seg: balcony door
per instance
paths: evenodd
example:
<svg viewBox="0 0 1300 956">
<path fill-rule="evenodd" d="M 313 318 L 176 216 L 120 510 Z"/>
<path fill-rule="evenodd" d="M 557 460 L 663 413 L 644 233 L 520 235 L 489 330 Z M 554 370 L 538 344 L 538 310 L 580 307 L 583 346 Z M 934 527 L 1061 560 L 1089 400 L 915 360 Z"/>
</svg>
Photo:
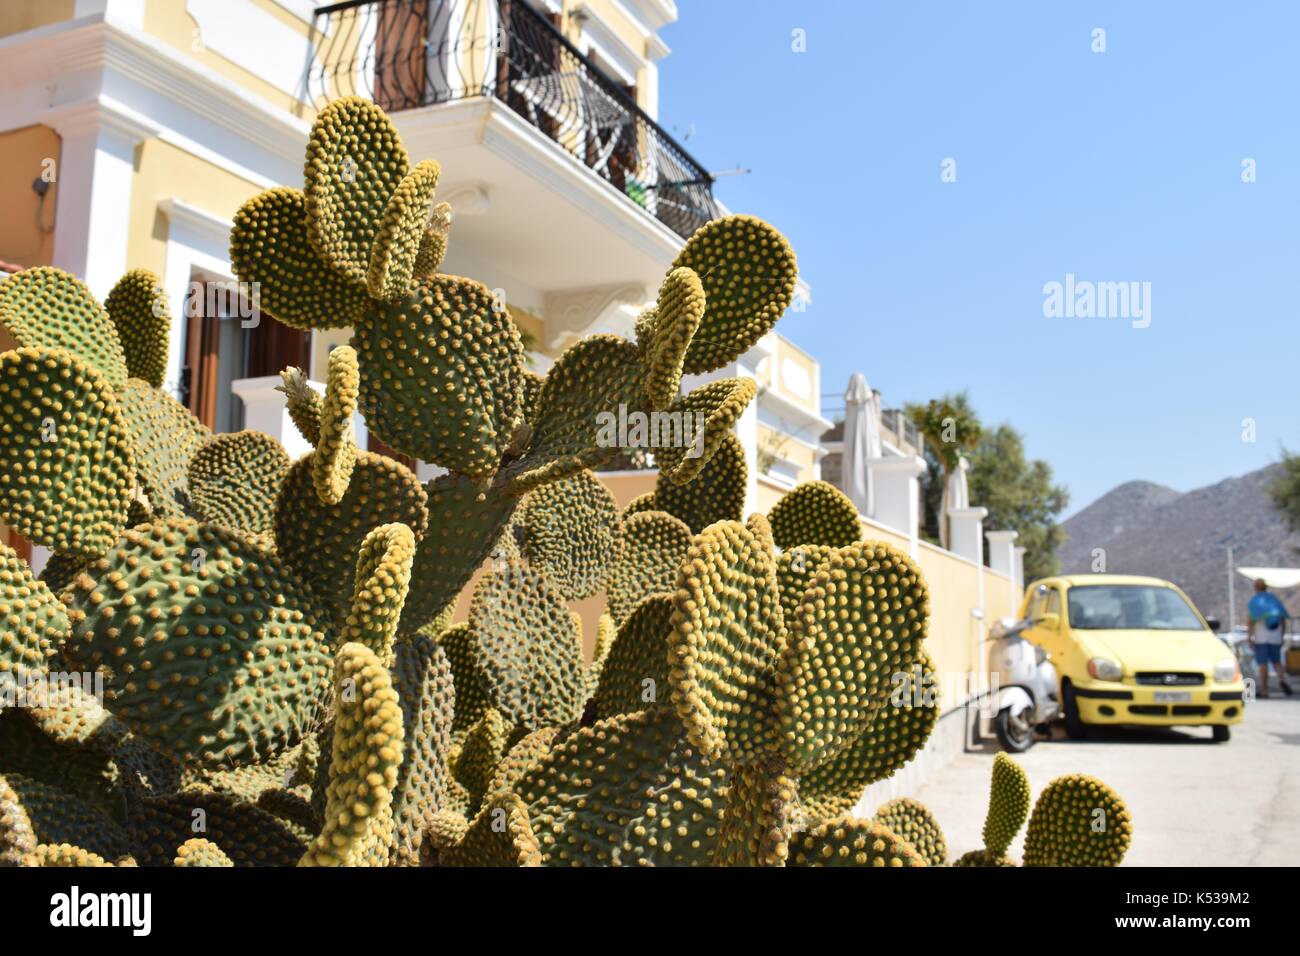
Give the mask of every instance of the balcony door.
<svg viewBox="0 0 1300 956">
<path fill-rule="evenodd" d="M 287 366 L 309 368 L 311 333 L 288 328 L 263 312 L 252 325 L 246 302 L 232 292 L 237 287 L 228 280 L 196 272 L 191 283 L 186 312 L 185 364 L 182 373 L 182 400 L 200 421 L 215 432 L 239 431 L 243 426 L 243 405 L 230 388 L 238 379 L 276 375 Z"/>
</svg>

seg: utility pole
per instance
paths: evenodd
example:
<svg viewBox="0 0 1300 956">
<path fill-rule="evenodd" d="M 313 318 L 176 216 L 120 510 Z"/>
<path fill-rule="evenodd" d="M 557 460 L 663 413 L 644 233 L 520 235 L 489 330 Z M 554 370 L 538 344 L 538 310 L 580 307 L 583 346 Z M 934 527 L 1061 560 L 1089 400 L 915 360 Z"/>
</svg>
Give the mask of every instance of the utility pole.
<svg viewBox="0 0 1300 956">
<path fill-rule="evenodd" d="M 1235 572 L 1233 564 L 1233 554 L 1234 550 L 1232 546 L 1227 546 L 1227 568 L 1229 589 L 1229 620 L 1228 629 L 1230 634 L 1237 624 L 1235 597 Z"/>
</svg>

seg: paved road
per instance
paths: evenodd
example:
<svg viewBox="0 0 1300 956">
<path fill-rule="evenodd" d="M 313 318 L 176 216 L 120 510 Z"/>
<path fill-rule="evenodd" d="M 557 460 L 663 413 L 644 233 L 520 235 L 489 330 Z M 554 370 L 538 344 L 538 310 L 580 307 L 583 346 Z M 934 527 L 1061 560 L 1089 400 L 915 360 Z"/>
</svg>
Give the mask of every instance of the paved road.
<svg viewBox="0 0 1300 956">
<path fill-rule="evenodd" d="M 1134 821 L 1135 836 L 1124 864 L 1158 866 L 1227 865 L 1231 866 L 1300 865 L 1300 696 L 1252 702 L 1242 723 L 1234 726 L 1230 743 L 1213 744 L 1208 728 L 1105 730 L 1084 741 L 1069 741 L 1058 726 L 1052 740 L 1040 741 L 1018 759 L 1028 775 L 1035 795 L 1054 777 L 1071 772 L 1087 773 L 1106 781 L 1125 799 Z M 995 744 L 985 751 L 962 754 L 913 795 L 935 813 L 944 828 L 952 857 L 979 846 Z M 1010 854 L 1021 858 L 1023 829 Z"/>
</svg>

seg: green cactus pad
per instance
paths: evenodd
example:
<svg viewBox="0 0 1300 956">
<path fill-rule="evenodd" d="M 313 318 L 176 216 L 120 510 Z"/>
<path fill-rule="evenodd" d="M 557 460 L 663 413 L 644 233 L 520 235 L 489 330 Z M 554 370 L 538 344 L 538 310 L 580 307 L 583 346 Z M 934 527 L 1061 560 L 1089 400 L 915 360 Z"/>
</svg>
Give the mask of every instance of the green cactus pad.
<svg viewBox="0 0 1300 956">
<path fill-rule="evenodd" d="M 406 467 L 393 460 L 374 453 L 359 451 L 347 492 L 337 505 L 323 504 L 314 491 L 312 453 L 293 463 L 286 477 L 277 504 L 274 525 L 276 551 L 331 609 L 334 619 L 342 621 L 349 611 L 355 579 L 357 555 L 366 536 L 377 526 L 397 522 L 407 525 L 418 539 L 427 528 L 426 494 L 418 480 Z"/>
<path fill-rule="evenodd" d="M 680 483 L 666 480 L 661 472 L 654 494 L 652 507 L 681 518 L 696 535 L 709 525 L 722 520 L 738 521 L 742 520 L 748 480 L 748 468 L 742 443 L 734 433 L 727 432 L 699 472 L 690 480 Z"/>
<path fill-rule="evenodd" d="M 953 862 L 952 866 L 961 868 L 974 867 L 980 868 L 989 867 L 1015 867 L 1019 865 L 1010 857 L 993 853 L 986 849 L 981 849 L 967 852 Z"/>
<path fill-rule="evenodd" d="M 305 866 L 385 866 L 396 845 L 392 801 L 404 750 L 403 718 L 399 697 L 392 685 L 391 677 L 375 654 L 363 645 L 348 642 L 337 652 L 335 672 L 335 717 L 324 826 L 298 865 Z"/>
<path fill-rule="evenodd" d="M 324 400 L 320 393 L 310 387 L 306 373 L 302 368 L 290 367 L 280 371 L 282 384 L 274 389 L 286 394 L 286 407 L 295 426 L 301 436 L 313 447 L 318 443 L 322 417 L 324 410 Z"/>
<path fill-rule="evenodd" d="M 406 755 L 399 768 L 392 803 L 396 840 L 389 864 L 418 865 L 426 817 L 446 806 L 450 774 L 448 759 L 451 746 L 453 715 L 456 705 L 452 668 L 445 649 L 427 637 L 417 636 L 397 642 L 391 674 L 402 712 Z"/>
<path fill-rule="evenodd" d="M 887 802 L 876 811 L 874 822 L 880 824 L 911 845 L 929 866 L 945 866 L 947 859 L 948 848 L 941 827 L 929 809 L 911 798 L 901 797 Z"/>
<path fill-rule="evenodd" d="M 812 583 L 818 573 L 826 567 L 836 548 L 824 545 L 797 545 L 777 555 L 777 574 L 784 621 L 793 622 L 806 590 Z"/>
<path fill-rule="evenodd" d="M 857 509 L 843 492 L 823 480 L 802 483 L 782 497 L 772 509 L 769 516 L 776 545 L 783 550 L 805 545 L 821 545 L 833 548 L 842 548 L 859 541 L 863 535 Z"/>
<path fill-rule="evenodd" d="M 550 726 L 529 733 L 513 744 L 497 764 L 485 791 L 490 797 L 514 791 L 519 779 L 539 763 L 553 747 L 563 732 L 561 728 Z"/>
<path fill-rule="evenodd" d="M 452 209 L 449 203 L 441 202 L 434 206 L 430 222 L 421 239 L 414 267 L 415 277 L 429 277 L 436 273 L 447 251 L 452 217 Z"/>
<path fill-rule="evenodd" d="M 310 724 L 328 686 L 329 660 L 325 635 L 319 629 L 324 615 L 279 558 L 242 534 L 217 526 L 169 519 L 127 531 L 108 556 L 94 561 L 63 596 L 74 632 L 63 648 L 63 656 L 72 664 L 105 670 L 105 692 L 114 713 L 137 733 L 189 763 L 214 769 L 264 761 L 297 743 Z"/>
<path fill-rule="evenodd" d="M 230 258 L 234 274 L 249 287 L 254 305 L 288 327 L 301 330 L 346 328 L 353 326 L 369 305 L 363 276 L 349 276 L 336 271 L 318 256 L 309 238 L 307 201 L 302 190 L 275 187 L 246 201 L 235 214 L 230 240 Z"/>
<path fill-rule="evenodd" d="M 138 379 L 130 379 L 121 395 L 121 403 L 129 433 L 134 438 L 134 456 L 139 482 L 148 498 L 151 512 L 159 517 L 184 517 L 188 500 L 187 473 L 194 456 L 212 437 L 212 433 L 187 409 L 168 394 Z"/>
<path fill-rule="evenodd" d="M 668 656 L 672 704 L 686 728 L 689 739 L 708 756 L 725 758 L 735 766 L 768 755 L 777 746 L 773 714 L 773 682 L 775 666 L 784 644 L 772 555 L 747 527 L 736 522 L 718 522 L 696 537 L 680 570 Z"/>
<path fill-rule="evenodd" d="M 486 680 L 479 666 L 475 635 L 467 622 L 451 626 L 441 633 L 437 641 L 447 655 L 451 668 L 455 690 L 455 705 L 452 729 L 453 740 L 459 744 L 491 705 Z"/>
<path fill-rule="evenodd" d="M 519 499 L 506 493 L 498 486 L 480 486 L 464 476 L 445 475 L 430 481 L 426 487 L 429 519 L 427 531 L 419 543 L 412 572 L 412 585 L 402 617 L 401 630 L 407 632 L 423 627 L 453 602 L 496 545 L 519 503 Z"/>
<path fill-rule="evenodd" d="M 672 630 L 673 601 L 670 594 L 655 594 L 647 597 L 636 606 L 619 629 L 603 665 L 595 699 L 596 712 L 603 717 L 639 711 L 666 702 L 669 691 L 667 658 L 668 636 Z"/>
<path fill-rule="evenodd" d="M 430 218 L 432 201 L 441 169 L 435 160 L 424 160 L 409 171 L 389 197 L 371 247 L 366 278 L 369 293 L 373 298 L 392 302 L 407 295 L 415 276 Z M 424 275 L 430 275 L 434 270 L 427 270 Z"/>
<path fill-rule="evenodd" d="M 561 725 L 579 718 L 585 699 L 585 673 L 581 648 L 574 634 L 572 622 L 563 600 L 538 572 L 512 562 L 485 576 L 475 590 L 468 618 L 475 637 L 478 665 L 493 704 L 509 721 L 531 731 L 545 725 Z"/>
<path fill-rule="evenodd" d="M 934 687 L 935 673 L 927 655 L 922 651 L 901 680 L 891 678 L 887 701 L 877 709 L 869 727 L 846 748 L 800 777 L 800 795 L 805 814 L 814 819 L 824 820 L 851 811 L 870 784 L 889 778 L 919 752 L 933 731 L 939 715 L 939 703 L 927 689 Z"/>
<path fill-rule="evenodd" d="M 37 579 L 47 585 L 52 592 L 57 594 L 66 588 L 88 562 L 89 558 L 73 555 L 68 555 L 52 552 Z"/>
<path fill-rule="evenodd" d="M 588 698 L 594 696 L 599 684 L 604 667 L 617 632 L 617 627 L 611 615 L 607 612 L 600 614 L 597 623 L 597 632 L 594 640 L 592 657 L 587 669 L 587 682 Z"/>
<path fill-rule="evenodd" d="M 20 681 L 30 674 L 39 674 L 45 672 L 49 660 L 69 632 L 69 623 L 63 606 L 47 586 L 33 577 L 30 567 L 18 554 L 6 545 L 0 544 L 0 675 L 11 674 Z"/>
<path fill-rule="evenodd" d="M 123 350 L 127 376 L 143 380 L 154 387 L 162 387 L 168 365 L 171 312 L 166 292 L 159 277 L 149 270 L 135 269 L 127 272 L 114 286 L 105 300 L 104 306 L 112 322 Z"/>
<path fill-rule="evenodd" d="M 780 758 L 770 757 L 732 770 L 720 835 L 713 859 L 714 866 L 784 866 L 788 856 L 789 842 L 793 834 L 797 781 L 783 772 Z"/>
<path fill-rule="evenodd" d="M 235 866 L 287 867 L 297 864 L 306 848 L 304 841 L 284 821 L 235 795 L 198 791 L 143 797 L 131 803 L 128 827 L 132 854 L 141 866 L 172 866 L 181 846 L 195 838 L 205 839 L 220 847 Z"/>
<path fill-rule="evenodd" d="M 339 346 L 329 352 L 327 391 L 321 407 L 316 432 L 316 450 L 312 457 L 312 477 L 317 495 L 324 504 L 337 505 L 346 492 L 356 462 L 357 448 L 355 443 L 354 420 L 358 405 L 360 376 L 356 351 L 348 346 Z"/>
<path fill-rule="evenodd" d="M 346 97 L 331 102 L 317 114 L 310 134 L 304 170 L 306 204 L 310 237 L 317 254 L 341 274 L 362 282 L 366 280 L 372 247 L 380 232 L 388 203 L 410 169 L 408 155 L 392 122 L 380 107 L 360 97 Z"/>
<path fill-rule="evenodd" d="M 622 518 L 626 520 L 635 514 L 646 511 L 664 510 L 657 506 L 654 492 L 648 492 L 637 496 L 631 500 L 622 512 Z"/>
<path fill-rule="evenodd" d="M 641 385 L 644 372 L 638 347 L 616 335 L 598 334 L 579 341 L 562 353 L 546 376 L 539 399 L 531 445 L 525 457 L 507 466 L 511 492 L 519 495 L 539 485 L 606 462 L 618 453 L 620 408 L 626 413 L 642 410 Z"/>
<path fill-rule="evenodd" d="M 252 534 L 263 534 L 273 531 L 275 503 L 290 465 L 290 458 L 279 443 L 263 432 L 247 430 L 239 432 L 219 434 L 211 438 L 196 451 L 189 463 L 187 485 L 192 511 L 203 520 Z"/>
<path fill-rule="evenodd" d="M 616 501 L 606 486 L 588 469 L 536 489 L 524 498 L 515 520 L 521 535 L 521 553 L 530 566 L 541 572 L 565 600 L 578 600 L 592 596 L 604 586 L 616 552 L 619 518 Z"/>
<path fill-rule="evenodd" d="M 68 351 L 22 348 L 0 354 L 0 406 L 4 411 L 4 427 L 0 437 L 0 519 L 29 541 L 65 553 L 91 557 L 105 552 L 126 524 L 135 468 L 131 439 L 117 397 L 104 376 Z"/>
<path fill-rule="evenodd" d="M 925 867 L 926 863 L 923 857 L 906 841 L 878 823 L 849 817 L 824 822 L 813 829 L 795 835 L 790 843 L 788 865 L 803 867 L 847 866 L 862 867 Z"/>
<path fill-rule="evenodd" d="M 361 370 L 360 406 L 370 429 L 389 445 L 412 457 L 442 465 L 452 472 L 483 480 L 496 474 L 522 408 L 523 347 L 509 313 L 497 307 L 491 291 L 481 283 L 456 276 L 438 275 L 420 281 L 408 296 L 392 304 L 376 303 L 357 324 L 352 342 L 357 351 Z"/>
<path fill-rule="evenodd" d="M 1124 801 L 1109 787 L 1098 779 L 1082 774 L 1071 774 L 1054 779 L 1039 795 L 1030 818 L 1025 840 L 1023 861 L 1025 866 L 1111 867 L 1120 865 L 1130 845 L 1132 836 L 1132 821 Z"/>
<path fill-rule="evenodd" d="M 734 426 L 757 393 L 757 386 L 752 378 L 736 377 L 709 383 L 676 400 L 669 408 L 669 415 L 678 415 L 691 422 L 691 442 L 660 448 L 656 451 L 656 461 L 662 478 L 673 484 L 683 484 L 697 477 L 733 432 Z"/>
<path fill-rule="evenodd" d="M 456 779 L 469 795 L 469 811 L 476 810 L 487 793 L 497 767 L 509 748 L 510 725 L 496 708 L 488 708 L 469 731 L 455 760 L 453 770 Z"/>
<path fill-rule="evenodd" d="M 458 867 L 535 867 L 541 865 L 542 858 L 538 840 L 530 824 L 527 808 L 519 797 L 511 793 L 502 793 L 496 795 L 483 806 L 461 840 L 456 845 L 438 852 L 438 865 Z"/>
<path fill-rule="evenodd" d="M 16 867 L 30 865 L 32 858 L 37 851 L 38 843 L 31 820 L 22 803 L 20 796 L 4 775 L 0 775 L 0 868 Z"/>
<path fill-rule="evenodd" d="M 1005 855 L 1012 842 L 1027 818 L 1030 810 L 1031 790 L 1027 775 L 1018 763 L 1003 752 L 995 755 L 991 778 L 989 805 L 983 831 L 986 849 L 995 856 Z"/>
<path fill-rule="evenodd" d="M 193 838 L 180 845 L 172 865 L 179 867 L 234 867 L 233 861 L 215 844 L 205 839 L 199 838 Z"/>
<path fill-rule="evenodd" d="M 638 603 L 647 596 L 675 590 L 679 570 L 692 544 L 691 530 L 677 518 L 660 511 L 647 511 L 633 515 L 623 522 L 614 563 L 606 585 L 609 612 L 615 624 L 621 625 Z"/>
<path fill-rule="evenodd" d="M 39 844 L 29 865 L 40 867 L 69 868 L 110 868 L 115 866 L 100 855 L 67 843 Z"/>
<path fill-rule="evenodd" d="M 646 354 L 647 369 L 643 393 L 646 404 L 652 408 L 666 408 L 678 397 L 685 356 L 705 311 L 704 289 L 699 276 L 690 268 L 677 268 L 669 272 L 659 291 L 652 321 L 646 329 L 638 331 L 637 339 Z"/>
<path fill-rule="evenodd" d="M 683 367 L 688 375 L 716 370 L 740 357 L 772 328 L 794 298 L 798 273 L 795 255 L 785 238 L 771 226 L 755 217 L 734 215 L 713 220 L 695 232 L 674 261 L 673 266 L 692 268 L 702 280 L 707 308 L 686 354 Z"/>
<path fill-rule="evenodd" d="M 86 849 L 106 859 L 115 859 L 130 854 L 128 835 L 125 830 L 109 816 L 68 792 L 18 773 L 9 773 L 0 778 L 0 804 L 6 787 L 11 788 L 28 819 L 37 842 L 47 844 L 69 843 Z"/>
<path fill-rule="evenodd" d="M 0 281 L 0 326 L 7 330 L 19 348 L 70 352 L 79 362 L 100 374 L 110 389 L 122 389 L 128 376 L 126 360 L 112 320 L 84 283 L 71 274 L 56 268 L 43 266 L 23 270 Z"/>
<path fill-rule="evenodd" d="M 342 641 L 359 643 L 367 647 L 388 667 L 391 663 L 393 644 L 409 586 L 415 547 L 414 535 L 409 527 L 399 522 L 376 527 L 363 540 L 357 559 L 352 605 L 342 629 Z"/>
<path fill-rule="evenodd" d="M 781 744 L 793 771 L 802 775 L 851 745 L 868 727 L 895 686 L 892 675 L 908 670 L 921 650 L 929 615 L 928 591 L 918 566 L 905 554 L 882 542 L 865 542 L 836 550 L 824 570 L 818 572 L 790 626 L 789 645 L 779 664 L 778 701 Z M 839 672 L 833 682 L 826 677 L 831 667 Z"/>
<path fill-rule="evenodd" d="M 539 840 L 543 865 L 708 865 L 720 831 L 727 775 L 722 767 L 710 762 L 682 736 L 680 722 L 671 710 L 663 707 L 598 721 L 557 743 L 548 754 L 518 781 L 515 791 L 527 806 L 530 823 Z"/>
</svg>

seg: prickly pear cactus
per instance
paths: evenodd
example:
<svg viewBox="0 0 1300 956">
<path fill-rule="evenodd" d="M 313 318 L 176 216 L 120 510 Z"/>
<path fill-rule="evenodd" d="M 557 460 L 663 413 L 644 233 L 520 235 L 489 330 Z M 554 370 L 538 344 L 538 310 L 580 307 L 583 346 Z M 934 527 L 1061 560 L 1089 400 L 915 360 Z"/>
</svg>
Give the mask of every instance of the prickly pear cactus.
<svg viewBox="0 0 1300 956">
<path fill-rule="evenodd" d="M 823 481 L 798 486 L 767 515 L 743 513 L 750 473 L 735 426 L 757 394 L 751 378 L 715 378 L 683 392 L 683 380 L 730 366 L 767 334 L 792 301 L 798 272 L 794 252 L 776 229 L 750 216 L 723 216 L 701 227 L 667 268 L 654 303 L 635 322 L 635 338 L 594 334 L 564 349 L 544 376 L 533 372 L 513 316 L 481 282 L 438 272 L 450 242 L 451 207 L 437 201 L 438 163 L 412 160 L 388 115 L 355 96 L 321 109 L 308 136 L 302 188 L 276 187 L 249 198 L 234 216 L 229 260 L 267 316 L 297 330 L 351 329 L 351 342 L 331 349 L 321 386 L 296 367 L 282 371 L 285 408 L 310 450 L 295 461 L 272 437 L 250 431 L 214 436 L 164 388 L 171 311 L 156 275 L 132 269 L 100 305 L 83 282 L 57 269 L 35 268 L 0 281 L 0 324 L 17 347 L 0 355 L 0 521 L 53 554 L 39 578 L 13 548 L 0 547 L 0 691 L 52 686 L 30 707 L 0 697 L 0 866 L 920 866 L 946 863 L 943 830 L 924 807 L 903 797 L 866 820 L 850 816 L 869 785 L 889 777 L 923 749 L 939 715 L 933 701 L 896 692 L 900 681 L 931 681 L 938 664 L 927 651 L 930 591 L 912 558 L 864 536 L 855 507 Z M 1075 776 L 1055 780 L 1037 800 L 1025 845 L 1026 865 L 1117 864 L 1133 832 L 1123 801 L 1096 780 Z M 680 423 L 677 441 L 656 449 L 656 488 L 624 505 L 594 471 L 621 451 L 608 422 L 633 411 Z M 1029 786 L 1018 766 L 997 758 L 984 847 L 958 858 L 958 865 L 1015 865 L 1004 855 L 1029 810 Z M 418 466 L 357 448 L 356 415 L 372 433 Z M 576 603 L 602 616 L 584 638 Z"/>
</svg>

